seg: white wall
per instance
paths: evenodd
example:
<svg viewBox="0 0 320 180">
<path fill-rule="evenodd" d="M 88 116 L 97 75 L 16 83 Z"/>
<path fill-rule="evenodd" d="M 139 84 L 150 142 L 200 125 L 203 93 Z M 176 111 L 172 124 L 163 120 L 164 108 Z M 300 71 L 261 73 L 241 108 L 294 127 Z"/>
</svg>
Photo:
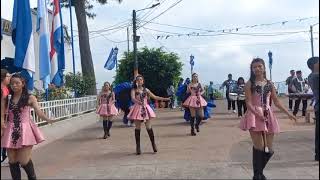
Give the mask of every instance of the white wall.
<svg viewBox="0 0 320 180">
<path fill-rule="evenodd" d="M 1 42 L 1 60 L 5 58 L 6 57 L 12 57 L 10 58 L 14 57 L 15 49 L 14 45 L 13 45 L 11 36 L 9 36 L 5 34 L 3 34 L 3 38 Z"/>
</svg>

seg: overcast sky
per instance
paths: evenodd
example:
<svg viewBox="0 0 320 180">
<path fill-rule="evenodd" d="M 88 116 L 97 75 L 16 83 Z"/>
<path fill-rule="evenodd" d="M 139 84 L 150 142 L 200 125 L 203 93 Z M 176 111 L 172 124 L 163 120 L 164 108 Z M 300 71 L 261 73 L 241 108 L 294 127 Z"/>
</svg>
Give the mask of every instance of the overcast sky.
<svg viewBox="0 0 320 180">
<path fill-rule="evenodd" d="M 149 23 L 136 32 L 141 36 L 138 46 L 140 48 L 146 45 L 150 47 L 164 47 L 164 50 L 177 53 L 184 64 L 182 74 L 184 78 L 190 76 L 189 58 L 192 53 L 195 57 L 195 64 L 194 71 L 198 72 L 201 82 L 207 84 L 212 80 L 216 85 L 226 79 L 228 73 L 232 73 L 235 79 L 241 76 L 248 80 L 250 60 L 254 57 L 260 57 L 268 61 L 268 50 L 272 51 L 274 61 L 272 73 L 273 81 L 284 81 L 288 75 L 289 69 L 302 70 L 305 75 L 310 74 L 305 62 L 311 55 L 310 35 L 308 31 L 311 25 L 319 22 L 319 0 L 313 0 L 211 0 L 183 0 L 152 22 L 214 31 L 228 29 L 287 21 L 284 25 L 280 23 L 267 26 L 258 26 L 230 31 L 238 35 L 198 36 L 177 35 L 181 34 L 190 34 L 194 32 L 200 35 L 208 34 L 208 31 L 173 27 Z M 107 71 L 103 67 L 111 48 L 117 46 L 119 50 L 118 60 L 122 57 L 123 52 L 127 50 L 127 43 L 122 41 L 126 40 L 127 36 L 125 27 L 116 32 L 112 31 L 103 31 L 103 35 L 90 33 L 90 41 L 98 88 L 102 86 L 103 81 L 113 81 L 115 70 Z M 159 1 L 155 0 L 124 0 L 120 5 L 113 0 L 106 5 L 102 6 L 96 4 L 93 10 L 97 15 L 95 19 L 88 19 L 89 31 L 105 29 L 120 22 L 125 22 L 119 25 L 125 25 L 131 22 L 133 9 L 141 9 Z M 180 0 L 159 0 L 162 4 L 155 9 L 138 12 L 138 20 L 148 21 L 167 9 Z M 1 18 L 12 20 L 12 1 L 1 1 Z M 313 27 L 315 40 L 314 45 L 315 55 L 319 57 L 319 24 Z M 76 70 L 81 70 L 79 46 L 77 36 L 75 39 Z M 64 23 L 70 28 L 69 11 L 65 8 L 62 13 Z M 66 62 L 67 71 L 72 71 L 72 62 Z M 77 30 L 75 14 L 73 14 L 74 30 Z M 173 32 L 177 36 L 171 36 L 157 39 L 158 36 L 172 35 Z M 30 0 L 32 7 L 36 7 L 36 0 Z M 297 19 L 317 16 L 306 20 L 295 20 Z M 132 25 L 129 32 L 132 37 Z M 222 34 L 215 32 L 211 32 L 209 34 Z M 130 50 L 132 50 L 132 42 L 130 42 Z M 146 13 L 152 14 L 146 17 Z M 78 32 L 74 32 L 75 37 Z M 170 33 L 158 32 L 165 31 Z"/>
</svg>

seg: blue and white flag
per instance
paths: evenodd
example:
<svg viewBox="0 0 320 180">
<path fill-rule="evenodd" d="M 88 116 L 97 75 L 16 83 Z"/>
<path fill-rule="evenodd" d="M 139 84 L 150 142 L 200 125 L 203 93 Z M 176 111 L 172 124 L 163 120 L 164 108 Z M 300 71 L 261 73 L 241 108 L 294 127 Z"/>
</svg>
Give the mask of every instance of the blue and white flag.
<svg viewBox="0 0 320 180">
<path fill-rule="evenodd" d="M 64 39 L 62 23 L 62 17 L 60 4 L 59 0 L 53 0 L 53 12 L 52 25 L 50 41 L 51 48 L 50 55 L 51 69 L 51 73 L 50 77 L 51 81 L 54 85 L 59 87 L 63 85 L 63 72 L 65 69 L 65 62 L 64 43 Z"/>
<path fill-rule="evenodd" d="M 107 70 L 112 70 L 116 65 L 117 64 L 117 60 L 118 48 L 112 48 L 108 58 L 104 66 L 104 68 L 109 69 Z"/>
<path fill-rule="evenodd" d="M 24 72 L 21 74 L 24 74 L 27 82 L 27 86 L 28 90 L 33 91 L 33 76 L 35 72 L 35 64 L 34 45 L 32 27 L 31 11 L 30 8 L 29 0 L 14 0 L 13 16 L 12 23 L 12 40 L 15 47 L 15 54 L 14 65 L 17 67 L 22 68 Z"/>
<path fill-rule="evenodd" d="M 194 66 L 194 56 L 192 54 L 190 57 L 190 65 L 193 66 Z"/>
<path fill-rule="evenodd" d="M 273 60 L 272 57 L 272 53 L 270 50 L 268 54 L 269 60 L 269 69 L 272 69 Z"/>
<path fill-rule="evenodd" d="M 48 89 L 48 85 L 50 84 L 50 76 L 51 72 L 50 55 L 49 37 L 48 17 L 48 13 L 46 0 L 38 0 L 37 17 L 37 31 L 39 35 L 39 61 L 40 79 L 42 80 L 44 89 Z"/>
</svg>

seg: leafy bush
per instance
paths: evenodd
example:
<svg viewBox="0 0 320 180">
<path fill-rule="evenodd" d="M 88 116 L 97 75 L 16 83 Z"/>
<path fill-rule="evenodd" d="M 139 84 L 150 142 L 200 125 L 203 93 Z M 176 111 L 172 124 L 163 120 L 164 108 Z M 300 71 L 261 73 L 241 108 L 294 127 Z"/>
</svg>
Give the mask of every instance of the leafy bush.
<svg viewBox="0 0 320 180">
<path fill-rule="evenodd" d="M 74 73 L 68 73 L 65 77 L 65 86 L 70 89 L 72 90 L 74 89 L 76 90 L 75 95 L 77 97 L 83 97 L 87 95 L 90 89 L 90 87 L 95 86 L 97 85 L 93 82 L 95 82 L 93 77 L 84 76 L 79 72 L 75 75 L 72 74 Z"/>
</svg>

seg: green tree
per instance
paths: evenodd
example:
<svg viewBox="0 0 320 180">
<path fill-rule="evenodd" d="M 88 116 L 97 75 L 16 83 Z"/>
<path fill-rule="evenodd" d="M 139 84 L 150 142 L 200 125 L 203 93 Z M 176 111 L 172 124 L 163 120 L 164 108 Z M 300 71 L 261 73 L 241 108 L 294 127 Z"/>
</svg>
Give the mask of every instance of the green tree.
<svg viewBox="0 0 320 180">
<path fill-rule="evenodd" d="M 97 2 L 102 5 L 107 4 L 108 0 L 71 0 L 71 6 L 74 6 L 76 15 L 78 28 L 79 42 L 81 61 L 82 72 L 84 76 L 87 76 L 92 77 L 92 81 L 93 81 L 95 85 L 90 87 L 89 86 L 88 92 L 91 96 L 96 94 L 96 82 L 93 63 L 92 58 L 90 47 L 89 36 L 89 34 L 86 17 L 93 18 L 97 15 L 91 11 L 94 7 L 92 3 Z M 65 7 L 69 7 L 69 5 L 68 0 L 62 0 L 62 6 Z M 117 0 L 119 3 L 123 0 Z"/>
<path fill-rule="evenodd" d="M 72 75 L 74 74 L 70 72 L 65 76 L 65 86 L 68 88 L 73 89 L 74 85 L 77 90 L 77 97 L 82 97 L 88 95 L 92 95 L 89 91 L 91 86 L 96 86 L 95 82 L 94 82 L 92 77 L 88 76 L 84 76 L 79 72 L 76 73 L 76 75 Z"/>
<path fill-rule="evenodd" d="M 178 55 L 174 53 L 170 53 L 164 52 L 161 48 L 153 49 L 155 48 L 149 49 L 146 46 L 137 52 L 139 67 L 139 73 L 144 76 L 145 80 L 145 86 L 150 89 L 154 93 L 161 96 L 167 96 L 166 89 L 172 84 L 176 86 L 180 78 L 182 68 L 183 64 L 177 60 L 179 60 Z M 116 84 L 128 81 L 132 81 L 133 77 L 133 73 L 134 61 L 133 54 L 131 51 L 129 54 L 125 51 L 125 58 L 121 59 L 119 62 L 118 70 L 115 81 Z"/>
</svg>

